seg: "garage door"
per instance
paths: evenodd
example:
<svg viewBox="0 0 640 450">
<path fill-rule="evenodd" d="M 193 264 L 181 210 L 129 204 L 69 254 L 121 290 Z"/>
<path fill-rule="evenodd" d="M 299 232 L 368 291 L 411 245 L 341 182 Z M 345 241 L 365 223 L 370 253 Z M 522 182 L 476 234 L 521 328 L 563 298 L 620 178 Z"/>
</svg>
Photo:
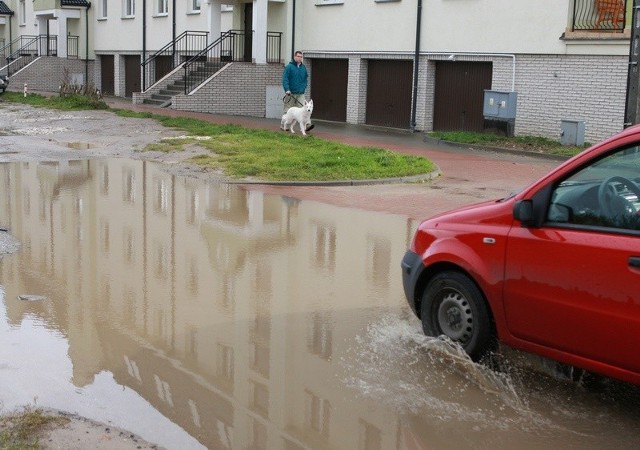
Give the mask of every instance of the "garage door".
<svg viewBox="0 0 640 450">
<path fill-rule="evenodd" d="M 100 55 L 101 75 L 101 90 L 104 95 L 114 95 L 114 75 L 115 77 L 114 68 L 114 55 Z"/>
<path fill-rule="evenodd" d="M 413 61 L 385 60 L 368 60 L 366 116 L 366 124 L 397 128 L 410 128 L 412 95 Z"/>
<path fill-rule="evenodd" d="M 311 97 L 314 103 L 314 117 L 319 119 L 343 122 L 346 122 L 347 89 L 348 81 L 348 59 L 313 59 L 311 66 Z"/>
<path fill-rule="evenodd" d="M 433 129 L 437 131 L 483 131 L 484 125 L 483 109 L 484 89 L 491 89 L 492 77 L 492 62 L 464 62 L 437 61 L 436 66 L 434 108 L 434 118 Z"/>
</svg>

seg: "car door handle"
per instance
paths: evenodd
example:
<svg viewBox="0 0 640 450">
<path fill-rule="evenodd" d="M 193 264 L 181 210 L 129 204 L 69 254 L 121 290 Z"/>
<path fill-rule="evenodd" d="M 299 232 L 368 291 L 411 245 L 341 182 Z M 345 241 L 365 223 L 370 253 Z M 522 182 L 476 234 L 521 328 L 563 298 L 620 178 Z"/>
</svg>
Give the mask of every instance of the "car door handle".
<svg viewBox="0 0 640 450">
<path fill-rule="evenodd" d="M 640 257 L 634 256 L 630 257 L 629 258 L 629 266 L 636 268 L 640 268 Z"/>
</svg>

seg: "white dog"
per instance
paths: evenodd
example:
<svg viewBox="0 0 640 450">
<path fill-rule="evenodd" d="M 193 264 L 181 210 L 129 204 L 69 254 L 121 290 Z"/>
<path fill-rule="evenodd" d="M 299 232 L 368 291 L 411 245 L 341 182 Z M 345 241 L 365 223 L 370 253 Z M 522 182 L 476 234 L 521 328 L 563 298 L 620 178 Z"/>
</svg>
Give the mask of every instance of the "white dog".
<svg viewBox="0 0 640 450">
<path fill-rule="evenodd" d="M 291 133 L 295 134 L 294 129 L 294 124 L 297 122 L 300 128 L 302 134 L 306 136 L 306 130 L 311 124 L 311 116 L 313 109 L 313 100 L 308 101 L 301 107 L 290 107 L 285 114 L 283 114 L 281 122 L 281 128 L 285 131 L 291 131 Z"/>
</svg>

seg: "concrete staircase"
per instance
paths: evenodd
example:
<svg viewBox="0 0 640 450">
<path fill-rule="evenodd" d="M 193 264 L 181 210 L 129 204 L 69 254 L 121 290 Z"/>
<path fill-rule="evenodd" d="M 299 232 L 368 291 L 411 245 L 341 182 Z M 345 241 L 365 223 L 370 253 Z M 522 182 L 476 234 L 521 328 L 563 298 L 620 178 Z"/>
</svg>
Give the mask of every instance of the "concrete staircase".
<svg viewBox="0 0 640 450">
<path fill-rule="evenodd" d="M 185 88 L 187 81 L 187 77 L 183 75 L 178 79 L 168 80 L 166 86 L 162 87 L 156 92 L 149 97 L 143 100 L 143 104 L 149 104 L 161 107 L 169 107 L 172 103 L 172 98 L 176 95 L 185 93 Z M 199 85 L 227 64 L 226 62 L 217 61 L 213 62 L 208 62 L 202 65 L 197 66 L 197 68 L 190 72 L 188 77 L 192 82 L 197 79 Z"/>
<path fill-rule="evenodd" d="M 143 100 L 143 104 L 147 104 L 156 105 L 162 107 L 167 107 L 171 105 L 173 96 L 184 93 L 185 89 L 185 81 L 183 76 L 180 80 L 174 81 L 162 88 L 156 93 L 152 94 L 150 98 L 146 98 Z"/>
</svg>

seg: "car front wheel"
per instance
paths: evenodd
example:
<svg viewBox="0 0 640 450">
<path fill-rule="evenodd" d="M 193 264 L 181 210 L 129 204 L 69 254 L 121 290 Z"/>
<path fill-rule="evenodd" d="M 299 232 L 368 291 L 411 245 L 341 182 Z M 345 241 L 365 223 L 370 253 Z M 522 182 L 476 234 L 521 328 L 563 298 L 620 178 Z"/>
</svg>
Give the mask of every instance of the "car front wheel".
<svg viewBox="0 0 640 450">
<path fill-rule="evenodd" d="M 485 354 L 495 346 L 495 333 L 488 308 L 483 295 L 473 281 L 467 276 L 459 272 L 447 271 L 436 275 L 429 283 L 424 292 L 421 305 L 421 317 L 423 330 L 426 335 L 435 337 L 445 335 L 460 344 L 473 360 L 477 361 Z"/>
</svg>

